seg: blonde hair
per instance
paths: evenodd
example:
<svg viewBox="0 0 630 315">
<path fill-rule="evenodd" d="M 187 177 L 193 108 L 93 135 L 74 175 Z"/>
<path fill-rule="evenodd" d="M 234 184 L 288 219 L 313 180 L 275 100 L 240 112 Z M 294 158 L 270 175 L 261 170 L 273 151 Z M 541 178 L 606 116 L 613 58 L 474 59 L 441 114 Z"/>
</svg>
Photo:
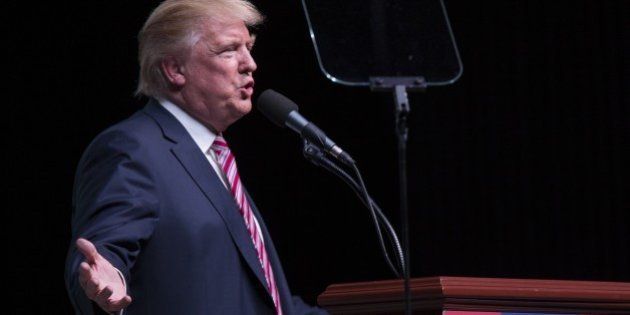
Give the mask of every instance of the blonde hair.
<svg viewBox="0 0 630 315">
<path fill-rule="evenodd" d="M 237 19 L 243 21 L 247 27 L 254 27 L 262 23 L 264 18 L 254 5 L 245 0 L 165 0 L 151 14 L 145 23 L 138 36 L 139 44 L 139 56 L 140 72 L 136 95 L 143 94 L 152 97 L 163 96 L 163 92 L 168 88 L 169 84 L 161 69 L 161 62 L 167 55 L 179 55 L 190 50 L 197 42 L 201 36 L 200 26 L 204 20 L 214 20 Z"/>
</svg>

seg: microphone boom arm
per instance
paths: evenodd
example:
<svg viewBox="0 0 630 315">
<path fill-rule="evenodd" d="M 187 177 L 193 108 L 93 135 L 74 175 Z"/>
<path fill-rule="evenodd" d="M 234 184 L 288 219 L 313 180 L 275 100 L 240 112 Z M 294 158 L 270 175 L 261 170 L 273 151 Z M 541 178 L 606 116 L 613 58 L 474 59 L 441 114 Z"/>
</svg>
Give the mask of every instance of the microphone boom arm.
<svg viewBox="0 0 630 315">
<path fill-rule="evenodd" d="M 403 251 L 396 233 L 393 227 L 380 208 L 368 194 L 356 164 L 352 164 L 354 170 L 359 180 L 360 184 L 346 172 L 325 156 L 327 155 L 317 146 L 306 140 L 304 140 L 303 154 L 309 161 L 315 165 L 325 169 L 342 179 L 356 193 L 359 198 L 370 211 L 377 233 L 380 246 L 387 263 L 395 275 L 400 278 L 406 269 Z M 390 258 L 382 236 L 381 225 L 385 228 L 389 239 L 396 252 L 396 256 L 397 264 L 400 270 L 394 266 Z"/>
</svg>

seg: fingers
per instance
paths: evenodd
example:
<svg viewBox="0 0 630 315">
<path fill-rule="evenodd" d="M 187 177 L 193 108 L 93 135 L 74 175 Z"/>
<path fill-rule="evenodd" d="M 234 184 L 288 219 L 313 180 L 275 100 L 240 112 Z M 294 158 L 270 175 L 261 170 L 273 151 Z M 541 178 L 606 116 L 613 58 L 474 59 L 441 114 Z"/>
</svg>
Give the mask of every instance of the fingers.
<svg viewBox="0 0 630 315">
<path fill-rule="evenodd" d="M 131 296 L 126 295 L 121 298 L 117 299 L 112 299 L 113 290 L 110 286 L 106 286 L 102 291 L 98 293 L 95 299 L 94 299 L 101 308 L 108 312 L 115 312 L 123 309 L 127 307 L 131 302 Z"/>
<path fill-rule="evenodd" d="M 80 252 L 86 257 L 86 261 L 91 264 L 95 263 L 95 262 L 100 255 L 98 253 L 95 246 L 89 241 L 83 238 L 78 238 L 76 242 L 76 245 Z"/>
<path fill-rule="evenodd" d="M 107 285 L 104 289 L 99 292 L 98 292 L 93 300 L 97 302 L 100 306 L 104 308 L 108 303 L 109 298 L 112 296 L 113 292 L 112 288 L 108 286 Z"/>
<path fill-rule="evenodd" d="M 132 301 L 131 297 L 128 294 L 121 299 L 115 300 L 108 300 L 106 304 L 101 306 L 103 309 L 109 312 L 114 312 L 119 311 L 127 307 Z"/>
<path fill-rule="evenodd" d="M 79 268 L 79 282 L 81 286 L 85 292 L 87 297 L 94 300 L 96 296 L 101 290 L 99 287 L 101 281 L 95 277 L 89 265 L 85 262 L 82 262 Z"/>
<path fill-rule="evenodd" d="M 85 262 L 80 265 L 80 283 L 84 290 L 87 297 L 95 302 L 104 310 L 108 312 L 115 312 L 124 309 L 133 301 L 129 295 L 125 295 L 120 298 L 114 298 L 114 291 L 112 287 L 108 285 L 107 286 L 103 285 L 101 281 L 93 277 L 90 273 L 89 265 Z"/>
</svg>

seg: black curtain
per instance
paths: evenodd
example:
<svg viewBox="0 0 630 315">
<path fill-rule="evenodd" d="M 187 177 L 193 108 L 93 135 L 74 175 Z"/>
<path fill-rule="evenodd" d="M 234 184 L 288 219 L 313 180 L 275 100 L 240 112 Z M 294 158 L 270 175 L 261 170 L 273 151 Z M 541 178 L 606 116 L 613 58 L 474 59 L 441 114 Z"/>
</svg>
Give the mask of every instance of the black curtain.
<svg viewBox="0 0 630 315">
<path fill-rule="evenodd" d="M 410 94 L 409 179 L 413 276 L 447 275 L 630 281 L 630 246 L 628 154 L 629 117 L 627 16 L 629 1 L 514 1 L 445 1 L 465 68 L 462 78 L 452 86 L 429 89 L 425 94 Z M 4 94 L 5 139 L 4 180 L 6 227 L 2 230 L 10 265 L 7 284 L 14 290 L 9 308 L 15 314 L 71 312 L 63 285 L 63 263 L 69 240 L 70 200 L 74 170 L 82 151 L 99 131 L 141 108 L 147 100 L 132 96 L 137 81 L 136 34 L 157 1 L 137 2 L 124 1 L 94 2 L 31 5 L 5 4 L 5 13 L 10 15 L 9 37 L 5 44 L 8 85 Z M 237 157 L 244 181 L 266 219 L 293 290 L 312 303 L 329 283 L 392 278 L 379 251 L 370 218 L 351 191 L 333 177 L 302 159 L 299 140 L 290 131 L 278 129 L 255 111 L 230 128 L 226 134 Z M 268 87 L 284 93 L 301 105 L 301 112 L 315 122 L 357 159 L 371 193 L 395 224 L 399 224 L 392 96 L 334 85 L 320 74 L 299 1 L 256 1 L 268 20 L 260 32 L 254 55 L 258 63 L 256 95 Z"/>
</svg>

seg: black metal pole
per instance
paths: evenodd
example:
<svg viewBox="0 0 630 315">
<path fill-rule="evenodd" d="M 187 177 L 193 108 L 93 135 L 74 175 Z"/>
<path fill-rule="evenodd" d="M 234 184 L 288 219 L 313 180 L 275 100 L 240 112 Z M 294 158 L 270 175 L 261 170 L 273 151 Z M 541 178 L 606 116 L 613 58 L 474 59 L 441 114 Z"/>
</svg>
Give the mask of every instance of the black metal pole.
<svg viewBox="0 0 630 315">
<path fill-rule="evenodd" d="M 408 137 L 408 128 L 407 119 L 410 109 L 405 85 L 396 85 L 394 90 L 395 108 L 396 131 L 398 142 L 398 152 L 400 203 L 400 210 L 402 230 L 402 237 L 405 265 L 403 272 L 404 284 L 404 294 L 405 314 L 411 315 L 411 303 L 410 278 L 410 259 L 409 224 L 408 207 L 407 184 L 406 145 Z"/>
</svg>

